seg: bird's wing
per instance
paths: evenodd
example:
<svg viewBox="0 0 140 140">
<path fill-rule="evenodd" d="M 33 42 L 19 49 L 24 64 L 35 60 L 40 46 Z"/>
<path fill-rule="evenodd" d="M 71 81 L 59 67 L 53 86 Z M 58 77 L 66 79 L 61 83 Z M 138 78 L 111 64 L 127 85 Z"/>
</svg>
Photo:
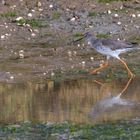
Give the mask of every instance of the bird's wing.
<svg viewBox="0 0 140 140">
<path fill-rule="evenodd" d="M 125 49 L 126 48 L 127 49 L 131 49 L 132 47 L 132 49 L 139 46 L 137 45 L 139 44 L 133 43 L 132 43 L 121 41 L 110 39 L 102 39 L 102 45 L 106 47 L 108 47 L 112 50 L 116 50 Z"/>
</svg>

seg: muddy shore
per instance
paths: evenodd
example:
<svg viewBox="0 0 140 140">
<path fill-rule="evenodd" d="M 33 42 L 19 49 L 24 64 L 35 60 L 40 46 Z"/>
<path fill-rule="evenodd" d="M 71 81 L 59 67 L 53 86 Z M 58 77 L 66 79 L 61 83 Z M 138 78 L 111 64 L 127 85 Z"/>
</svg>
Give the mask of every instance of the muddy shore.
<svg viewBox="0 0 140 140">
<path fill-rule="evenodd" d="M 127 41 L 140 43 L 140 1 L 132 1 L 104 3 L 96 1 L 88 0 L 66 1 L 62 0 L 56 1 L 37 0 L 33 1 L 21 0 L 18 1 L 14 0 L 4 0 L 0 2 L 0 62 L 0 81 L 10 81 L 35 79 L 41 78 L 60 77 L 64 75 L 68 77 L 79 75 L 89 75 L 88 71 L 95 68 L 106 59 L 105 57 L 90 49 L 84 41 L 77 44 L 70 44 L 71 41 L 77 39 L 85 32 L 91 30 L 99 37 L 108 37 L 116 39 L 127 40 Z M 136 75 L 139 75 L 140 70 L 139 69 L 140 52 L 134 52 L 129 53 L 122 56 L 128 63 Z M 120 66 L 119 62 L 115 60 L 112 61 L 111 67 L 100 75 L 105 75 L 109 72 L 114 73 L 114 71 L 120 73 L 121 71 L 125 75 L 123 67 Z"/>
</svg>

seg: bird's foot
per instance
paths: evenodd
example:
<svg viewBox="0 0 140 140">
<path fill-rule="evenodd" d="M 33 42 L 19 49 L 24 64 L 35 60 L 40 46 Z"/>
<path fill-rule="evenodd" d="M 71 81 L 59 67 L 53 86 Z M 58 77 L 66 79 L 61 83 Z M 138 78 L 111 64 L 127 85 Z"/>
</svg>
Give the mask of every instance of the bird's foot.
<svg viewBox="0 0 140 140">
<path fill-rule="evenodd" d="M 98 72 L 97 70 L 93 70 L 88 73 L 95 75 L 99 73 Z"/>
<path fill-rule="evenodd" d="M 135 74 L 131 73 L 130 72 L 130 77 L 133 78 L 135 77 Z"/>
<path fill-rule="evenodd" d="M 109 65 L 105 63 L 106 64 L 100 64 L 100 67 L 97 68 L 91 71 L 90 74 L 98 74 L 99 72 L 100 71 Z"/>
</svg>

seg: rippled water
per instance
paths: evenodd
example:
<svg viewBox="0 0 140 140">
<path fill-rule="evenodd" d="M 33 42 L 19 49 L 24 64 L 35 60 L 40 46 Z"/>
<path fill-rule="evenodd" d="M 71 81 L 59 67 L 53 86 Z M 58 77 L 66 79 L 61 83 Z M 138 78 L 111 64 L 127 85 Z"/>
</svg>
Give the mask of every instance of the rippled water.
<svg viewBox="0 0 140 140">
<path fill-rule="evenodd" d="M 120 97 L 118 96 L 121 91 L 127 83 L 128 79 L 117 79 L 113 81 L 109 82 L 102 82 L 102 84 L 98 84 L 98 83 L 91 79 L 81 79 L 56 82 L 52 80 L 43 81 L 38 83 L 34 82 L 16 83 L 0 83 L 0 123 L 11 123 L 27 121 L 36 122 L 34 123 L 43 122 L 47 122 L 49 121 L 54 122 L 71 121 L 77 123 L 89 123 L 106 122 L 119 120 L 132 119 L 140 117 L 140 88 L 139 84 L 140 82 L 140 78 L 134 78 L 130 84 L 128 88 Z"/>
</svg>

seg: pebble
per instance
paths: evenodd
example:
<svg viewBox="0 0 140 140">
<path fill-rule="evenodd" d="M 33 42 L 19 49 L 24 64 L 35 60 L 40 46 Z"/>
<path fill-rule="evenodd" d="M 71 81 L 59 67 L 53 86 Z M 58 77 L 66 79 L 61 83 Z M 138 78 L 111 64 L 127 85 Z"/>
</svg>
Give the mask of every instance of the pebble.
<svg viewBox="0 0 140 140">
<path fill-rule="evenodd" d="M 134 14 L 130 15 L 134 18 L 137 16 Z"/>
<path fill-rule="evenodd" d="M 68 51 L 68 56 L 71 57 L 72 56 L 72 52 L 70 51 Z"/>
<path fill-rule="evenodd" d="M 84 47 L 85 45 L 83 42 L 82 46 Z"/>
<path fill-rule="evenodd" d="M 18 17 L 14 20 L 19 21 L 25 19 L 22 17 Z"/>
<path fill-rule="evenodd" d="M 46 75 L 46 72 L 44 72 L 43 75 Z"/>
<path fill-rule="evenodd" d="M 78 53 L 75 51 L 73 51 L 74 55 L 76 55 Z"/>
<path fill-rule="evenodd" d="M 20 50 L 19 52 L 19 56 L 22 60 L 24 57 L 24 50 Z"/>
<path fill-rule="evenodd" d="M 51 4 L 48 6 L 51 8 L 53 8 L 53 5 Z"/>
<path fill-rule="evenodd" d="M 1 39 L 4 39 L 5 37 L 5 35 L 1 35 Z"/>
<path fill-rule="evenodd" d="M 9 7 L 14 10 L 16 7 L 16 5 L 14 5 L 12 6 Z"/>
<path fill-rule="evenodd" d="M 82 64 L 85 64 L 85 61 L 82 61 Z"/>
<path fill-rule="evenodd" d="M 42 5 L 41 2 L 38 2 L 37 5 L 39 7 L 43 6 Z"/>
<path fill-rule="evenodd" d="M 90 58 L 93 62 L 94 58 L 94 57 L 90 57 Z"/>
<path fill-rule="evenodd" d="M 22 60 L 24 58 L 24 54 L 19 54 L 19 56 Z"/>
<path fill-rule="evenodd" d="M 107 13 L 110 14 L 111 14 L 111 10 L 108 10 Z"/>
<path fill-rule="evenodd" d="M 51 76 L 54 76 L 56 74 L 53 72 L 51 72 Z"/>
<path fill-rule="evenodd" d="M 121 24 L 120 20 L 119 22 L 117 22 L 118 25 L 122 25 Z"/>
<path fill-rule="evenodd" d="M 137 17 L 140 17 L 140 14 L 138 14 Z"/>
<path fill-rule="evenodd" d="M 39 30 L 38 29 L 34 29 L 34 32 L 39 33 Z"/>
<path fill-rule="evenodd" d="M 35 12 L 35 10 L 33 9 L 30 11 Z"/>
<path fill-rule="evenodd" d="M 19 53 L 24 53 L 24 50 L 20 50 Z"/>
<path fill-rule="evenodd" d="M 74 17 L 69 20 L 71 21 L 75 21 L 77 19 Z"/>
<path fill-rule="evenodd" d="M 28 13 L 28 17 L 32 17 L 33 16 L 32 13 Z"/>
<path fill-rule="evenodd" d="M 118 14 L 114 14 L 114 17 L 118 17 Z"/>
<path fill-rule="evenodd" d="M 80 44 L 76 45 L 79 47 L 80 47 Z"/>
<path fill-rule="evenodd" d="M 10 76 L 10 79 L 14 79 L 14 76 Z"/>
<path fill-rule="evenodd" d="M 123 5 L 121 5 L 120 7 L 121 11 L 123 9 Z"/>
<path fill-rule="evenodd" d="M 32 33 L 31 36 L 34 37 L 37 35 L 34 33 Z"/>
<path fill-rule="evenodd" d="M 41 8 L 37 9 L 41 12 L 44 10 Z"/>
</svg>

